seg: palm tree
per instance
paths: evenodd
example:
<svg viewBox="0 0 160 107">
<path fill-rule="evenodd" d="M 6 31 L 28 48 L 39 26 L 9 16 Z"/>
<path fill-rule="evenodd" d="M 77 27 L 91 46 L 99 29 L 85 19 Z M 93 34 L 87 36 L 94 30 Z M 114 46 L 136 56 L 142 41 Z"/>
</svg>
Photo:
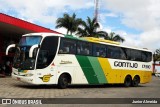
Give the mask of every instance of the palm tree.
<svg viewBox="0 0 160 107">
<path fill-rule="evenodd" d="M 119 42 L 124 42 L 126 40 L 124 38 L 119 35 L 114 33 L 115 32 L 111 32 L 108 36 L 107 35 L 105 39 Z"/>
<path fill-rule="evenodd" d="M 72 33 L 76 31 L 79 25 L 82 23 L 82 19 L 80 18 L 76 18 L 76 14 L 74 12 L 72 16 L 68 16 L 70 15 L 66 13 L 63 15 L 63 17 L 57 19 L 56 23 L 56 25 L 57 23 L 56 28 L 60 28 L 63 27 L 67 29 L 67 33 L 66 34 L 68 35 L 70 31 L 71 36 L 72 34 Z"/>
<path fill-rule="evenodd" d="M 87 37 L 85 36 L 90 37 L 95 37 L 104 36 L 105 35 L 106 37 L 107 33 L 107 32 L 102 31 L 98 31 L 96 30 L 100 27 L 99 23 L 96 22 L 96 18 L 91 19 L 90 17 L 87 17 L 87 21 L 85 23 L 84 20 L 80 27 L 78 27 L 78 30 L 76 34 L 80 35 L 80 37 Z"/>
<path fill-rule="evenodd" d="M 160 61 L 160 49 L 156 49 L 153 55 L 153 73 L 155 73 L 155 67 L 156 61 Z"/>
</svg>

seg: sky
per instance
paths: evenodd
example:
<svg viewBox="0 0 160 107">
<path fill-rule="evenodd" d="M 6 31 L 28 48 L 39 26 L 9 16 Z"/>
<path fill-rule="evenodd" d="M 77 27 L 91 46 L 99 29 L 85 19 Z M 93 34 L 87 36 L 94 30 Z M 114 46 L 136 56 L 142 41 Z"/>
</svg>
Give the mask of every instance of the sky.
<svg viewBox="0 0 160 107">
<path fill-rule="evenodd" d="M 154 52 L 155 50 L 160 48 L 160 7 L 160 0 L 99 0 L 99 3 L 98 20 L 101 26 L 101 28 L 100 29 L 108 32 L 114 32 L 117 34 L 121 35 L 125 40 L 125 41 L 122 45 L 134 47 L 144 48 L 148 48 Z M 67 13 L 71 15 L 76 12 L 76 17 L 85 20 L 89 17 L 93 18 L 94 16 L 95 3 L 94 0 L 0 0 L 0 13 L 4 13 L 26 21 L 28 21 L 47 28 L 58 31 L 62 33 L 66 33 L 66 30 L 64 28 L 56 29 L 55 27 L 57 18 L 62 17 L 64 13 Z"/>
</svg>

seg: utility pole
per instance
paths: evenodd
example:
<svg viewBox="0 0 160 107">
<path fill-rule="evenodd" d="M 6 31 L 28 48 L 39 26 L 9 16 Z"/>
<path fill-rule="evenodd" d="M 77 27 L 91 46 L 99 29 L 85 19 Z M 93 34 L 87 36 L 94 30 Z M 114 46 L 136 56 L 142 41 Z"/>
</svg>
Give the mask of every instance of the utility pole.
<svg viewBox="0 0 160 107">
<path fill-rule="evenodd" d="M 95 5 L 95 10 L 94 17 L 96 18 L 96 22 L 98 22 L 98 13 L 99 5 L 98 7 L 99 3 L 99 0 L 96 0 L 94 1 Z"/>
</svg>

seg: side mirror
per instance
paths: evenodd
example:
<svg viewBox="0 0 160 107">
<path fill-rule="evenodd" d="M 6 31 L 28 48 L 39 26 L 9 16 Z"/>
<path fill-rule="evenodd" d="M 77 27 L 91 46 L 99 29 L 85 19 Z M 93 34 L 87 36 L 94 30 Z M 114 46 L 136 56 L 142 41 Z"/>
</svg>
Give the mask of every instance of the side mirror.
<svg viewBox="0 0 160 107">
<path fill-rule="evenodd" d="M 12 44 L 8 46 L 6 50 L 6 55 L 8 55 L 8 52 L 10 48 L 16 47 L 16 44 Z"/>
<path fill-rule="evenodd" d="M 32 58 L 33 57 L 33 53 L 34 49 L 40 47 L 38 46 L 40 45 L 36 44 L 32 46 L 29 51 L 29 57 Z"/>
</svg>

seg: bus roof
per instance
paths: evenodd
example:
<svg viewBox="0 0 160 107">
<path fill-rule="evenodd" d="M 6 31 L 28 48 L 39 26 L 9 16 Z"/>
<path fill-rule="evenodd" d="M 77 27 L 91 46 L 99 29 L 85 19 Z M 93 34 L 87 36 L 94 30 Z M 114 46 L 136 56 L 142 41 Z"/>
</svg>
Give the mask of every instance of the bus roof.
<svg viewBox="0 0 160 107">
<path fill-rule="evenodd" d="M 51 33 L 42 32 L 38 33 L 29 33 L 21 36 L 40 36 L 44 37 L 49 36 L 55 36 L 64 37 L 64 35 L 63 34 Z"/>
<path fill-rule="evenodd" d="M 118 42 L 113 41 L 109 40 L 106 40 L 101 38 L 87 37 L 79 37 L 71 35 L 66 35 L 54 33 L 46 33 L 42 32 L 40 33 L 31 33 L 23 35 L 21 36 L 43 36 L 41 37 L 54 36 L 63 37 L 71 39 L 85 41 L 95 43 L 104 44 L 114 46 L 127 48 L 132 49 L 140 50 L 144 51 L 153 52 L 145 48 L 143 49 L 135 47 L 131 47 L 120 45 L 120 43 Z"/>
<path fill-rule="evenodd" d="M 119 44 L 121 43 L 109 40 L 106 40 L 101 38 L 87 37 L 82 37 L 78 38 L 80 37 L 75 37 L 71 35 L 65 35 L 66 39 L 67 38 L 78 40 L 86 41 L 96 43 L 109 45 L 114 46 L 127 48 L 132 49 L 144 51 L 153 52 L 145 48 L 141 49 L 143 48 L 132 47 L 124 46 Z"/>
<path fill-rule="evenodd" d="M 102 44 L 104 44 L 114 46 L 127 48 L 132 49 L 144 51 L 153 52 L 147 49 L 148 48 L 143 48 L 143 49 L 135 47 L 131 47 L 120 45 L 120 43 L 118 42 L 113 41 L 109 40 L 106 40 L 101 38 L 87 37 L 82 37 L 78 38 L 80 37 L 75 37 L 71 35 L 65 35 L 66 38 L 68 38 L 77 40 L 81 40 L 91 42 Z"/>
</svg>

